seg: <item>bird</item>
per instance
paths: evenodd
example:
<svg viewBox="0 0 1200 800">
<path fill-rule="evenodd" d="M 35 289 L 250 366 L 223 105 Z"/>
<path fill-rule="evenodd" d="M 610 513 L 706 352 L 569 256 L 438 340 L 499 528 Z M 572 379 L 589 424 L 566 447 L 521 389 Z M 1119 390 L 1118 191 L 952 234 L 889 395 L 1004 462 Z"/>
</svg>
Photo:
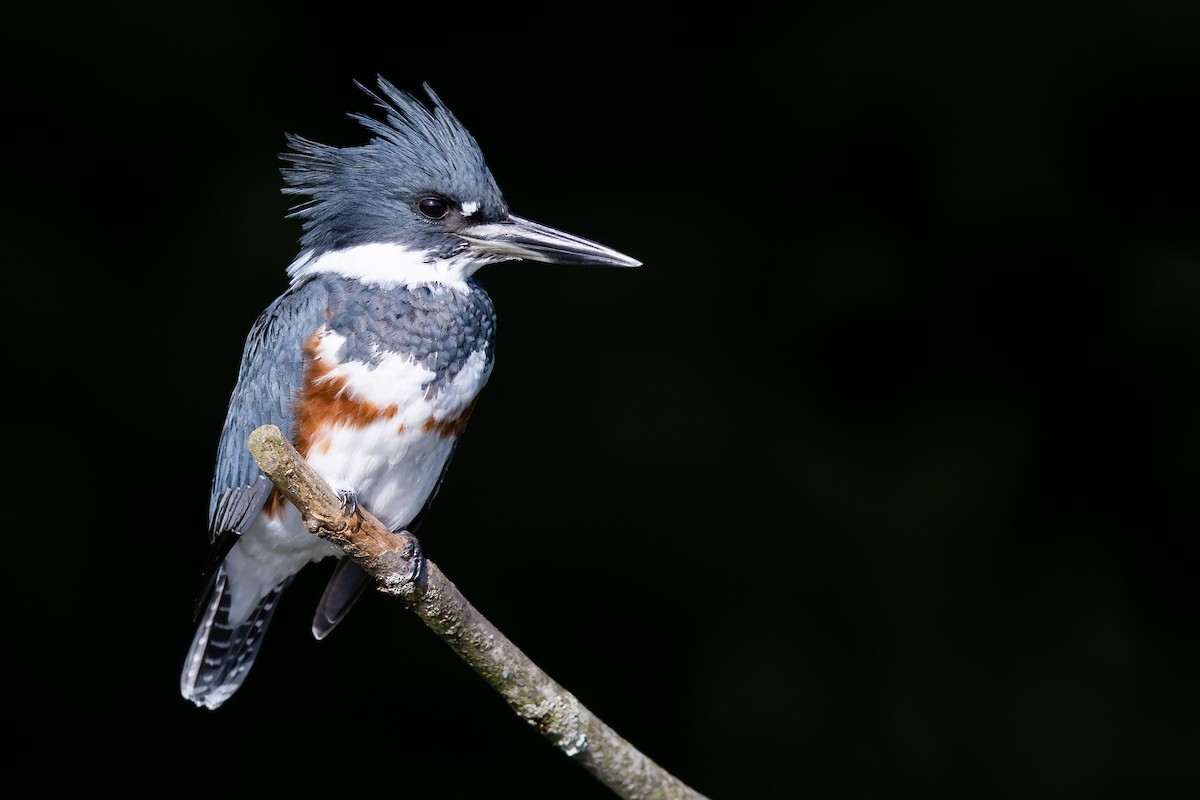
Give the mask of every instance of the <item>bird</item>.
<svg viewBox="0 0 1200 800">
<path fill-rule="evenodd" d="M 251 324 L 220 436 L 209 501 L 209 554 L 199 576 L 193 635 L 181 673 L 180 694 L 200 708 L 217 709 L 240 688 L 255 660 L 284 591 L 304 567 L 330 557 L 337 560 L 313 617 L 312 636 L 322 640 L 336 627 L 372 580 L 341 549 L 308 531 L 299 514 L 257 467 L 246 445 L 251 432 L 262 425 L 276 425 L 349 509 L 366 508 L 392 531 L 418 532 L 494 364 L 496 311 L 475 271 L 490 264 L 525 260 L 552 264 L 631 268 L 643 263 L 602 244 L 512 214 L 485 161 L 479 144 L 426 81 L 420 85 L 427 98 L 402 90 L 378 74 L 375 88 L 353 81 L 372 100 L 372 113 L 349 113 L 368 132 L 364 143 L 339 148 L 286 132 L 282 193 L 298 199 L 285 216 L 301 221 L 298 253 L 286 268 L 289 284 Z"/>
</svg>

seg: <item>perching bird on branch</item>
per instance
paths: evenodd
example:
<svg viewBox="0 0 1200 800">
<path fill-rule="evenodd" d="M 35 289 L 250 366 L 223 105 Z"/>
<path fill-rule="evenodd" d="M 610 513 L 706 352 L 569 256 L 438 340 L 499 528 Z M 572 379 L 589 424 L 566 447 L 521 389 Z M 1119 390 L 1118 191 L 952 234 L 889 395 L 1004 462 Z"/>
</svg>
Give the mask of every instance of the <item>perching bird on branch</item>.
<svg viewBox="0 0 1200 800">
<path fill-rule="evenodd" d="M 344 552 L 306 530 L 297 511 L 262 474 L 246 448 L 250 432 L 264 424 L 276 424 L 350 508 L 361 504 L 392 530 L 416 530 L 437 490 L 478 395 L 492 371 L 495 323 L 493 304 L 473 274 L 484 265 L 519 259 L 573 265 L 640 266 L 640 262 L 597 243 L 511 215 L 474 139 L 427 85 L 430 106 L 379 77 L 379 94 L 359 85 L 382 109 L 382 119 L 352 114 L 372 135 L 365 145 L 339 148 L 289 135 L 284 193 L 305 198 L 289 215 L 302 220 L 301 251 L 288 268 L 290 287 L 262 313 L 250 331 L 219 445 L 210 505 L 211 556 L 197 613 L 199 624 L 181 675 L 181 695 L 198 705 L 215 710 L 239 688 L 251 667 L 284 589 L 305 565 Z M 370 580 L 349 558 L 339 560 L 314 616 L 313 633 L 320 640 L 338 624 Z"/>
</svg>

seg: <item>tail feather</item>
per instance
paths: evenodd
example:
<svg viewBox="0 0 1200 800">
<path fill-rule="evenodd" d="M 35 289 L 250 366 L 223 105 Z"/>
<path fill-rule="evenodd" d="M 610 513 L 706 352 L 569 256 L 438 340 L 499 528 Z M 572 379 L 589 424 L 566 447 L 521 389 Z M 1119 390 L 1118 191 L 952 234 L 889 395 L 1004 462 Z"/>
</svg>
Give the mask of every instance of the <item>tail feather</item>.
<svg viewBox="0 0 1200 800">
<path fill-rule="evenodd" d="M 322 640 L 338 625 L 365 590 L 374 580 L 350 558 L 343 558 L 338 560 L 314 615 L 312 630 L 313 636 L 318 640 Z"/>
<path fill-rule="evenodd" d="M 277 586 L 263 598 L 247 619 L 235 626 L 229 621 L 230 596 L 227 590 L 227 570 L 222 566 L 215 577 L 212 593 L 206 610 L 199 624 L 184 665 L 180 684 L 182 696 L 199 706 L 215 710 L 240 687 L 255 659 L 282 592 L 290 582 L 290 578 Z"/>
</svg>

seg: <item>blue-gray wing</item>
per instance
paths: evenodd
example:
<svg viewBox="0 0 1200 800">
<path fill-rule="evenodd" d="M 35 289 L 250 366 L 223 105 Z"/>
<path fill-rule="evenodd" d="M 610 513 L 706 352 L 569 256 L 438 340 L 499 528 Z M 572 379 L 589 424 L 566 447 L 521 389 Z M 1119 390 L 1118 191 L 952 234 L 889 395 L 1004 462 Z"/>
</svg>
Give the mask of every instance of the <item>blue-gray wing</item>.
<svg viewBox="0 0 1200 800">
<path fill-rule="evenodd" d="M 293 400 L 302 387 L 304 368 L 304 347 L 308 339 L 324 324 L 329 299 L 320 281 L 307 280 L 297 284 L 271 304 L 256 320 L 247 339 L 236 385 L 232 395 L 219 446 L 210 502 L 210 539 L 215 542 L 226 532 L 241 533 L 257 515 L 273 486 L 263 474 L 249 452 L 247 444 L 250 433 L 259 426 L 270 424 L 278 426 L 286 437 L 293 434 Z"/>
</svg>

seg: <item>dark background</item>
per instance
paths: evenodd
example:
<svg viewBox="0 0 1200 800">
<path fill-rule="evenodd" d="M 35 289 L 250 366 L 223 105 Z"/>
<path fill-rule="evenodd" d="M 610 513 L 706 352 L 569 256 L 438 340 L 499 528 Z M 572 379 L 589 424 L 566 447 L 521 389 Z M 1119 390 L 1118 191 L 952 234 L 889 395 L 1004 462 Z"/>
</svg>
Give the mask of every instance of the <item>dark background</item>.
<svg viewBox="0 0 1200 800">
<path fill-rule="evenodd" d="M 65 8 L 47 3 L 7 12 L 5 124 L 8 134 L 8 401 L 19 436 L 10 440 L 10 614 L 6 761 L 50 785 L 75 783 L 154 792 L 323 789 L 416 796 L 610 797 L 609 792 L 518 720 L 449 650 L 396 602 L 370 596 L 328 641 L 312 642 L 307 626 L 329 564 L 311 567 L 287 594 L 258 663 L 240 692 L 215 714 L 190 707 L 176 689 L 203 558 L 211 464 L 245 335 L 258 312 L 283 289 L 300 230 L 279 190 L 284 131 L 344 146 L 364 139 L 346 113 L 370 108 L 353 83 L 382 74 L 411 91 L 427 80 L 475 135 L 515 213 L 601 241 L 645 261 L 640 271 L 569 269 L 513 262 L 480 272 L 501 317 L 496 369 L 421 538 L 427 553 L 516 644 L 650 758 L 711 798 L 1182 794 L 1200 778 L 1195 516 L 1200 453 L 1200 252 L 1196 107 L 1200 82 L 1200 5 L 1186 2 L 1107 2 L 986 8 L 876 3 L 651 7 L 385 4 Z"/>
</svg>

